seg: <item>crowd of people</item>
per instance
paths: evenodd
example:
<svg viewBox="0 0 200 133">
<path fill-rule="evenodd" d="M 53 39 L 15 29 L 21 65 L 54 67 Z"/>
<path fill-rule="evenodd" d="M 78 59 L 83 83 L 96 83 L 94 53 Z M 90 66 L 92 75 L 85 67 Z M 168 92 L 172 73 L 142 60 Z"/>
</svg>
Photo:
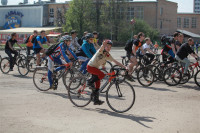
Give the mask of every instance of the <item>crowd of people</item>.
<svg viewBox="0 0 200 133">
<path fill-rule="evenodd" d="M 56 47 L 48 57 L 48 74 L 49 84 L 51 89 L 56 89 L 56 86 L 54 86 L 52 77 L 53 73 L 65 69 L 67 64 L 72 67 L 73 61 L 80 60 L 82 62 L 80 70 L 84 75 L 88 72 L 92 74 L 92 77 L 88 81 L 87 85 L 93 90 L 94 100 L 94 105 L 100 105 L 104 103 L 99 98 L 100 80 L 104 78 L 105 74 L 100 70 L 100 66 L 105 67 L 106 61 L 110 61 L 115 63 L 115 64 L 124 68 L 128 71 L 128 75 L 126 77 L 128 80 L 133 81 L 132 75 L 134 68 L 137 64 L 137 56 L 145 56 L 146 65 L 150 65 L 158 51 L 159 44 L 156 41 L 154 46 L 149 37 L 145 37 L 145 34 L 141 32 L 133 36 L 132 40 L 128 41 L 125 47 L 126 52 L 129 62 L 128 66 L 125 66 L 117 61 L 110 55 L 110 51 L 113 44 L 112 40 L 105 39 L 100 47 L 98 41 L 98 34 L 95 30 L 92 34 L 85 31 L 82 38 L 78 39 L 77 36 L 77 32 L 74 30 L 72 30 L 70 36 L 67 32 L 60 38 Z M 189 53 L 193 58 L 199 58 L 192 48 L 194 44 L 194 40 L 190 37 L 184 44 L 184 38 L 183 34 L 175 32 L 173 37 L 163 36 L 161 38 L 161 43 L 162 49 L 161 53 L 163 62 L 165 62 L 164 66 L 177 60 L 185 64 L 184 71 L 184 75 L 188 74 L 187 73 L 188 67 L 190 62 L 188 58 Z M 39 36 L 38 31 L 34 31 L 32 35 L 27 38 L 26 43 L 27 55 L 31 54 L 32 49 L 36 55 L 37 60 L 35 65 L 40 66 L 41 58 L 45 58 L 47 49 L 44 48 L 44 44 L 50 45 L 46 37 L 45 31 L 41 31 Z M 10 58 L 10 71 L 13 71 L 15 57 L 17 56 L 17 52 L 13 46 L 16 43 L 22 50 L 22 48 L 17 42 L 17 34 L 13 33 L 10 39 L 6 41 L 5 52 Z M 54 69 L 54 63 L 63 65 Z M 11 54 L 15 54 L 13 58 Z"/>
</svg>

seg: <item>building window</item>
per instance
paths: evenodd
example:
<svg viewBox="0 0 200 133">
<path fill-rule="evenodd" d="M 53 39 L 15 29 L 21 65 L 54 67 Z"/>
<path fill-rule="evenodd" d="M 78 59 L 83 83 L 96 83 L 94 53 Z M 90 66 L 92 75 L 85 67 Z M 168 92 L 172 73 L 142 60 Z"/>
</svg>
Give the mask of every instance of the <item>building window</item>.
<svg viewBox="0 0 200 133">
<path fill-rule="evenodd" d="M 161 20 L 160 22 L 160 28 L 161 30 L 163 26 L 163 22 Z"/>
<path fill-rule="evenodd" d="M 196 17 L 193 17 L 192 19 L 192 23 L 191 27 L 194 28 L 196 28 L 197 22 L 197 21 Z"/>
<path fill-rule="evenodd" d="M 184 28 L 189 28 L 189 18 L 184 18 Z"/>
<path fill-rule="evenodd" d="M 50 16 L 50 17 L 54 17 L 54 9 L 52 8 L 50 8 L 50 14 L 49 12 Z"/>
<path fill-rule="evenodd" d="M 134 18 L 134 7 L 128 7 L 127 10 L 127 20 L 130 20 Z"/>
<path fill-rule="evenodd" d="M 160 10 L 160 14 L 162 17 L 163 12 L 163 8 L 161 6 Z"/>
<path fill-rule="evenodd" d="M 177 19 L 177 27 L 180 28 L 181 28 L 181 18 L 179 16 Z"/>
<path fill-rule="evenodd" d="M 118 19 L 123 19 L 124 17 L 124 8 L 120 8 L 119 11 L 119 15 Z"/>
<path fill-rule="evenodd" d="M 136 18 L 141 19 L 145 18 L 144 17 L 144 7 L 137 7 L 136 14 Z"/>
</svg>

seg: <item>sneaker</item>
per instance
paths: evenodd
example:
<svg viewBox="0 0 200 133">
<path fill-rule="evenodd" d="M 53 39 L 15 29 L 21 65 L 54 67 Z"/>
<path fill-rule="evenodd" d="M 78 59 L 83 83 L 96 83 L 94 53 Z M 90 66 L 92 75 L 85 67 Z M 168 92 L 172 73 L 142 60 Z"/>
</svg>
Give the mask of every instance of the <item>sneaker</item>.
<svg viewBox="0 0 200 133">
<path fill-rule="evenodd" d="M 133 82 L 135 82 L 133 76 L 131 75 L 126 75 L 126 77 L 125 78 L 130 81 Z"/>
<path fill-rule="evenodd" d="M 57 90 L 57 86 L 52 85 L 50 88 L 50 89 L 55 90 Z"/>
<path fill-rule="evenodd" d="M 94 105 L 101 105 L 105 102 L 104 101 L 98 100 L 96 101 L 94 101 Z"/>
</svg>

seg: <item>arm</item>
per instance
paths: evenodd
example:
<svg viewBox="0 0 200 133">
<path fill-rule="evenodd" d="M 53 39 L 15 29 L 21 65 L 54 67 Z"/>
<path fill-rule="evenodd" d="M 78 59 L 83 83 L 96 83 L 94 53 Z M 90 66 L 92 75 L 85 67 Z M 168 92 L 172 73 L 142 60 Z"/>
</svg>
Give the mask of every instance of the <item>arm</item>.
<svg viewBox="0 0 200 133">
<path fill-rule="evenodd" d="M 43 50 L 44 48 L 40 41 L 38 41 L 38 43 Z"/>
<path fill-rule="evenodd" d="M 14 50 L 14 49 L 9 41 L 8 42 L 9 47 L 13 52 Z"/>
<path fill-rule="evenodd" d="M 77 48 L 80 48 L 81 47 L 78 42 L 76 37 L 75 39 L 75 44 Z"/>
<path fill-rule="evenodd" d="M 145 53 L 143 47 L 140 47 L 140 51 L 141 50 L 143 55 L 145 55 Z"/>
<path fill-rule="evenodd" d="M 136 52 L 135 49 L 136 47 L 133 43 L 132 49 L 132 53 L 136 56 Z"/>
<path fill-rule="evenodd" d="M 73 57 L 77 60 L 78 59 L 74 52 L 69 48 L 69 50 Z"/>
<path fill-rule="evenodd" d="M 17 42 L 16 44 L 22 49 L 22 48 Z"/>
<path fill-rule="evenodd" d="M 84 45 L 83 43 L 82 48 L 82 49 L 88 58 L 92 58 L 93 55 L 91 53 L 88 49 L 85 43 Z"/>
<path fill-rule="evenodd" d="M 170 45 L 172 46 L 172 50 L 174 53 L 175 55 L 176 53 L 175 48 L 175 44 L 173 43 Z"/>
<path fill-rule="evenodd" d="M 63 47 L 63 43 L 60 47 L 61 49 L 61 53 L 64 58 L 68 63 L 71 62 L 68 58 L 65 53 L 65 51 Z"/>
<path fill-rule="evenodd" d="M 147 48 L 147 51 L 152 54 L 155 54 L 151 49 Z"/>
<path fill-rule="evenodd" d="M 114 59 L 113 62 L 117 65 L 121 67 L 126 69 L 126 67 L 119 62 Z"/>
</svg>

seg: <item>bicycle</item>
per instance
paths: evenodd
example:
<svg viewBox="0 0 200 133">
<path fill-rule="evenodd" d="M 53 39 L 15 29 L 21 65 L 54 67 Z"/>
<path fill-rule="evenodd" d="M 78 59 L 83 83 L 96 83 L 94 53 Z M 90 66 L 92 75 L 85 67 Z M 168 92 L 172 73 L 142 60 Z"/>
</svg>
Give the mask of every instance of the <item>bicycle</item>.
<svg viewBox="0 0 200 133">
<path fill-rule="evenodd" d="M 2 57 L 0 64 L 0 68 L 2 72 L 2 73 L 6 74 L 9 73 L 10 69 L 10 58 L 8 57 L 4 57 L 3 59 Z M 25 58 L 25 55 L 21 54 L 20 55 L 21 50 L 18 50 L 18 55 L 15 59 L 13 56 L 14 60 L 14 65 L 15 63 L 18 67 L 18 64 L 19 60 Z"/>
<path fill-rule="evenodd" d="M 40 90 L 41 91 L 47 91 L 51 88 L 50 87 L 48 79 L 48 68 L 44 66 L 40 66 L 42 67 L 36 67 L 35 71 L 34 69 L 33 78 L 33 82 L 36 88 Z M 53 83 L 57 86 L 58 86 L 58 82 L 62 77 L 62 80 L 66 88 L 68 88 L 68 84 L 73 78 L 74 77 L 78 75 L 82 75 L 76 68 L 72 67 L 70 68 L 68 64 L 66 64 L 66 69 L 60 70 L 60 71 L 56 73 L 54 71 L 53 76 Z M 56 68 L 57 67 L 63 66 L 65 65 L 61 65 L 57 66 L 53 66 Z"/>
<path fill-rule="evenodd" d="M 102 87 L 100 88 L 100 92 L 106 93 L 106 101 L 108 105 L 112 110 L 116 112 L 121 113 L 125 112 L 131 109 L 134 104 L 135 100 L 135 92 L 133 86 L 129 83 L 123 78 L 117 78 L 122 74 L 120 73 L 124 73 L 126 75 L 128 74 L 126 70 L 127 69 L 117 68 L 113 68 L 111 73 L 107 73 L 106 76 L 106 81 Z M 88 105 L 93 99 L 92 91 L 86 84 L 86 77 L 82 76 L 78 77 L 75 77 L 70 83 L 68 89 L 68 94 L 69 98 L 72 103 L 73 104 L 78 107 L 84 107 Z M 109 83 L 109 86 L 108 87 L 107 86 Z M 105 91 L 104 89 L 107 87 Z"/>
</svg>

